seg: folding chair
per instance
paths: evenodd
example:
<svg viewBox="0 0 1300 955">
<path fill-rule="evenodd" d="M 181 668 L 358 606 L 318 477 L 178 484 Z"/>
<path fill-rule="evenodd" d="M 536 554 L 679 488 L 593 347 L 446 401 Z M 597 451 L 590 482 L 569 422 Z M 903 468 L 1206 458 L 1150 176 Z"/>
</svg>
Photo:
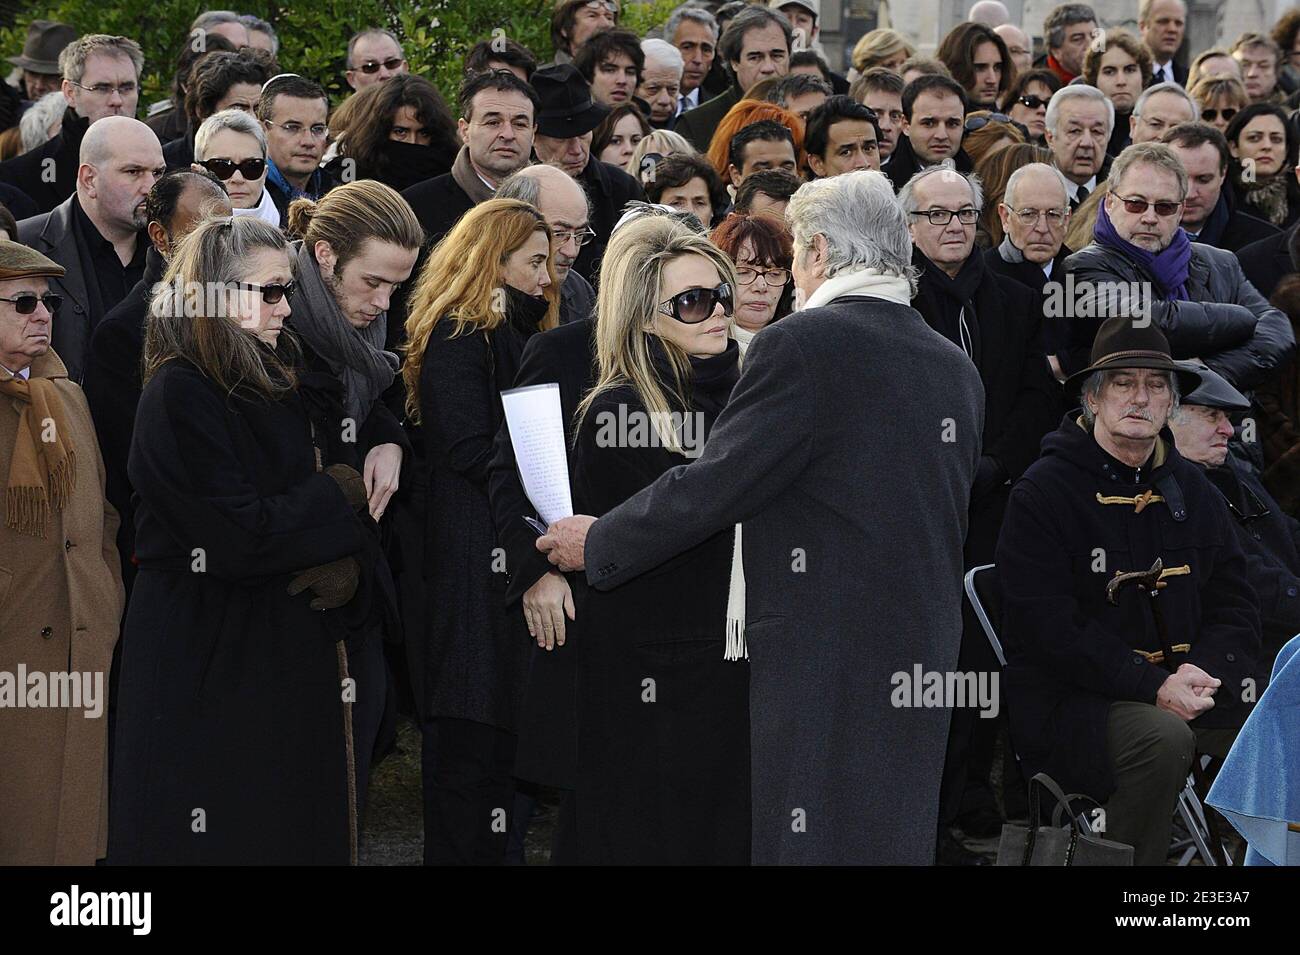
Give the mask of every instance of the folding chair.
<svg viewBox="0 0 1300 955">
<path fill-rule="evenodd" d="M 1210 836 L 1201 799 L 1195 789 L 1192 776 L 1189 772 L 1185 786 L 1178 798 L 1177 811 L 1188 833 L 1188 838 L 1174 840 L 1169 853 L 1181 852 L 1178 865 L 1187 866 L 1198 854 L 1205 866 L 1224 865 L 1228 852 L 1215 853 L 1210 851 Z M 974 567 L 964 575 L 964 590 L 1000 665 L 1005 668 L 1007 659 L 995 625 L 1001 614 L 1001 596 L 994 563 Z M 1083 812 L 1083 821 L 1086 826 L 1089 821 Z M 1228 858 L 1225 864 L 1232 864 Z"/>
</svg>

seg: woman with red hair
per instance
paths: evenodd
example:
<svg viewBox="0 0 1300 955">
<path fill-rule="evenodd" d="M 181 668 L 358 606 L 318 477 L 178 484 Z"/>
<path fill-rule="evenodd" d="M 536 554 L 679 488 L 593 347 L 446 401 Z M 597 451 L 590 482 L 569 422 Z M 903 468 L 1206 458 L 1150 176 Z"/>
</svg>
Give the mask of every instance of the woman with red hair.
<svg viewBox="0 0 1300 955">
<path fill-rule="evenodd" d="M 746 126 L 765 120 L 774 120 L 790 129 L 795 147 L 797 169 L 804 169 L 805 157 L 803 146 L 804 136 L 804 123 L 797 115 L 774 104 L 750 99 L 742 99 L 733 106 L 719 123 L 712 137 L 707 153 L 707 158 L 725 182 L 729 163 L 729 148 L 733 136 Z"/>
</svg>

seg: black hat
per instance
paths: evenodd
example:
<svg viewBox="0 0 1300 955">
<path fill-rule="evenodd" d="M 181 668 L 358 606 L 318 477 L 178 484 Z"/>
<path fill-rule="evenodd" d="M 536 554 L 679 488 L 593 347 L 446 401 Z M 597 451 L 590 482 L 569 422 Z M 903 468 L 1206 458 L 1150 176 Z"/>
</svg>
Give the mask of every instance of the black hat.
<svg viewBox="0 0 1300 955">
<path fill-rule="evenodd" d="M 570 64 L 559 64 L 535 70 L 530 81 L 540 100 L 540 107 L 537 117 L 537 134 L 559 139 L 581 136 L 594 130 L 611 111 L 608 106 L 592 100 L 589 85 L 579 71 Z"/>
<path fill-rule="evenodd" d="M 9 56 L 8 61 L 29 72 L 47 75 L 59 75 L 61 71 L 58 61 L 63 48 L 78 38 L 78 31 L 70 25 L 48 20 L 35 20 L 30 23 L 21 56 Z"/>
<path fill-rule="evenodd" d="M 1090 366 L 1068 377 L 1064 387 L 1069 396 L 1077 395 L 1084 381 L 1093 373 L 1099 371 L 1143 368 L 1169 371 L 1177 377 L 1180 394 L 1187 394 L 1199 386 L 1201 378 L 1197 372 L 1173 361 L 1166 337 L 1149 319 L 1139 327 L 1132 316 L 1113 316 L 1105 321 L 1099 329 L 1092 345 Z"/>
<path fill-rule="evenodd" d="M 1181 403 L 1185 405 L 1195 405 L 1217 409 L 1230 413 L 1247 411 L 1251 408 L 1249 400 L 1223 377 L 1201 362 L 1193 360 L 1178 362 L 1180 366 L 1199 375 L 1200 383 L 1195 389 L 1181 396 Z"/>
</svg>

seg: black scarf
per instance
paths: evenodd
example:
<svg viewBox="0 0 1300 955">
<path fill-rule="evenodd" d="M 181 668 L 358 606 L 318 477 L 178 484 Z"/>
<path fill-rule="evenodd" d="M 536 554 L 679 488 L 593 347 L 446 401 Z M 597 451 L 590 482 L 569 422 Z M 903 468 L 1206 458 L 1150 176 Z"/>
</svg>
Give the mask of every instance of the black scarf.
<svg viewBox="0 0 1300 955">
<path fill-rule="evenodd" d="M 441 143 L 426 146 L 386 139 L 380 146 L 379 168 L 375 177 L 399 192 L 426 180 L 449 173 L 456 158 L 458 148 L 455 144 Z"/>
<path fill-rule="evenodd" d="M 686 410 L 702 412 L 705 416 L 706 434 L 729 399 L 733 388 L 739 376 L 739 346 L 734 340 L 729 339 L 725 350 L 718 355 L 690 358 L 690 378 L 684 383 Z M 676 394 L 674 371 L 666 349 L 659 335 L 648 334 L 649 354 L 661 385 L 668 394 Z"/>
<path fill-rule="evenodd" d="M 507 301 L 506 318 L 511 327 L 526 337 L 538 331 L 549 304 L 545 297 L 530 295 L 512 286 L 504 285 Z"/>
<path fill-rule="evenodd" d="M 922 270 L 913 306 L 919 311 L 931 327 L 963 349 L 975 365 L 980 365 L 981 339 L 978 316 L 981 309 L 996 307 L 996 302 L 981 301 L 980 289 L 986 274 L 985 256 L 974 250 L 955 277 L 951 278 L 918 249 L 914 247 L 913 264 Z"/>
</svg>

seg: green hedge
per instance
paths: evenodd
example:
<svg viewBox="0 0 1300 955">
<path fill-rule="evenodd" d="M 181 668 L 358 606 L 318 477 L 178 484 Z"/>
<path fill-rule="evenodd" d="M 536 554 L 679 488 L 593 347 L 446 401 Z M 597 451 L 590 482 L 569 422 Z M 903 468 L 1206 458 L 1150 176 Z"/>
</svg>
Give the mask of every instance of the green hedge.
<svg viewBox="0 0 1300 955">
<path fill-rule="evenodd" d="M 349 92 L 343 77 L 347 39 L 362 25 L 381 24 L 393 30 L 402 40 L 411 70 L 432 79 L 450 104 L 454 104 L 463 57 L 477 41 L 502 34 L 530 48 L 543 63 L 554 55 L 548 28 L 554 0 L 302 0 L 293 4 L 268 0 L 243 0 L 228 5 L 221 0 L 206 3 L 184 0 L 34 0 L 14 26 L 0 30 L 0 48 L 7 54 L 20 52 L 29 20 L 41 18 L 71 23 L 83 33 L 96 32 L 129 36 L 141 44 L 145 55 L 144 93 L 140 107 L 168 95 L 175 60 L 192 19 L 203 9 L 233 8 L 265 18 L 274 25 L 281 40 L 280 63 L 286 71 L 299 72 L 323 83 L 337 102 Z M 678 0 L 649 0 L 624 4 L 622 24 L 642 36 L 665 21 Z"/>
</svg>

